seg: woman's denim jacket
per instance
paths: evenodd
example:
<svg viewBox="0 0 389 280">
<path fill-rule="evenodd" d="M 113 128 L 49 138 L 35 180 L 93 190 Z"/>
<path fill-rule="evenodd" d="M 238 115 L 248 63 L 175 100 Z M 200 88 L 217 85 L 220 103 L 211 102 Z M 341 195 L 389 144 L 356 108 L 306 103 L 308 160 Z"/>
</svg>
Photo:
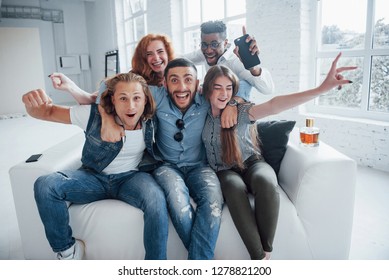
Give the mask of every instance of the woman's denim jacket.
<svg viewBox="0 0 389 280">
<path fill-rule="evenodd" d="M 116 157 L 122 148 L 124 143 L 120 141 L 114 143 L 101 140 L 101 117 L 96 104 L 92 104 L 90 115 L 86 131 L 85 132 L 85 141 L 82 153 L 82 157 L 81 160 L 83 165 L 82 168 L 94 170 L 94 171 L 99 173 L 111 163 Z M 150 154 L 154 156 L 154 136 L 156 127 L 153 120 L 148 120 L 142 123 L 142 127 L 144 134 L 146 149 L 142 160 L 138 167 L 142 171 L 150 171 L 158 166 L 161 162 L 154 159 Z M 128 142 L 131 139 L 127 139 Z"/>
</svg>

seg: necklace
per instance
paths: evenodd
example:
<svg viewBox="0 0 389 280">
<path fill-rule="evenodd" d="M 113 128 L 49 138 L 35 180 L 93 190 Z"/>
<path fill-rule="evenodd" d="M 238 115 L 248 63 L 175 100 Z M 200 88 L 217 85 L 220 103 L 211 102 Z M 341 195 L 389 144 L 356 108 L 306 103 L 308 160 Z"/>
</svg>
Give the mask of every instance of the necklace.
<svg viewBox="0 0 389 280">
<path fill-rule="evenodd" d="M 116 116 L 115 116 L 118 121 L 116 122 L 123 128 L 124 132 L 124 136 L 122 136 L 122 141 L 123 145 L 122 148 L 123 152 L 125 150 L 124 145 L 126 141 L 126 130 L 123 123 L 117 114 Z M 136 130 L 136 129 L 138 126 L 141 120 L 141 118 L 139 118 L 137 122 L 132 130 L 132 131 Z"/>
<path fill-rule="evenodd" d="M 141 119 L 140 117 L 132 130 L 136 130 L 141 120 Z"/>
</svg>

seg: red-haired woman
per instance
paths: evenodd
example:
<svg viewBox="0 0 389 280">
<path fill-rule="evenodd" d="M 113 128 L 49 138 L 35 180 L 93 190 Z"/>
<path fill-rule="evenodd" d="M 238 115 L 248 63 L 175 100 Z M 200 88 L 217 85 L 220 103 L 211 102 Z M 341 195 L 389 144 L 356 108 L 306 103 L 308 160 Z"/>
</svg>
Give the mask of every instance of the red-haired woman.
<svg viewBox="0 0 389 280">
<path fill-rule="evenodd" d="M 164 71 L 168 62 L 174 58 L 174 52 L 171 41 L 168 36 L 160 34 L 148 34 L 141 39 L 135 49 L 134 54 L 132 60 L 132 67 L 131 71 L 145 78 L 145 79 L 149 85 L 161 86 L 163 83 Z"/>
</svg>

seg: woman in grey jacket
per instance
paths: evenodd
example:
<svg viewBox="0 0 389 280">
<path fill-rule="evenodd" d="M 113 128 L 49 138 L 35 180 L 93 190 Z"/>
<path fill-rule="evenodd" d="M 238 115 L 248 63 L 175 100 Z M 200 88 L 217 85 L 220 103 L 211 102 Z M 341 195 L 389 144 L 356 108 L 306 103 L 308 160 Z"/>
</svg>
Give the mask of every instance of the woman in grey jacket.
<svg viewBox="0 0 389 280">
<path fill-rule="evenodd" d="M 206 149 L 208 161 L 212 168 L 217 172 L 221 185 L 222 191 L 234 222 L 243 241 L 252 259 L 269 259 L 278 220 L 279 206 L 279 195 L 277 191 L 277 177 L 271 166 L 266 163 L 262 155 L 253 122 L 261 118 L 278 113 L 306 102 L 333 88 L 352 82 L 343 78 L 341 72 L 354 69 L 357 67 L 347 67 L 335 68 L 341 54 L 339 54 L 333 62 L 331 68 L 322 84 L 314 89 L 286 95 L 273 97 L 270 101 L 256 105 L 248 103 L 240 103 L 242 100 L 235 96 L 238 89 L 238 78 L 230 69 L 224 66 L 214 66 L 208 71 L 204 80 L 203 92 L 211 105 L 205 124 L 202 136 Z M 238 107 L 238 124 L 231 129 L 221 129 L 220 116 L 227 104 Z M 254 197 L 255 205 L 253 214 L 247 193 L 251 193 Z"/>
</svg>

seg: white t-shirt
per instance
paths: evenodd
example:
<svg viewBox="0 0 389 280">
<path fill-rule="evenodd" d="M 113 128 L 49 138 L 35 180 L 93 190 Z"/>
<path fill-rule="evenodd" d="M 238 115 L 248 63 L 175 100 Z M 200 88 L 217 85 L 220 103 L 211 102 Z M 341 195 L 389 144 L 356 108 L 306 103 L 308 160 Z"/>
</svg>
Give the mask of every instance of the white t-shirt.
<svg viewBox="0 0 389 280">
<path fill-rule="evenodd" d="M 126 137 L 125 138 L 124 144 L 121 150 L 114 160 L 103 170 L 103 173 L 108 174 L 116 174 L 126 172 L 132 170 L 138 170 L 137 166 L 142 159 L 144 150 L 146 149 L 143 132 L 142 128 L 137 130 L 125 130 Z M 71 123 L 78 126 L 84 130 L 86 130 L 90 114 L 91 106 L 89 105 L 79 105 L 70 108 L 70 115 Z"/>
</svg>

